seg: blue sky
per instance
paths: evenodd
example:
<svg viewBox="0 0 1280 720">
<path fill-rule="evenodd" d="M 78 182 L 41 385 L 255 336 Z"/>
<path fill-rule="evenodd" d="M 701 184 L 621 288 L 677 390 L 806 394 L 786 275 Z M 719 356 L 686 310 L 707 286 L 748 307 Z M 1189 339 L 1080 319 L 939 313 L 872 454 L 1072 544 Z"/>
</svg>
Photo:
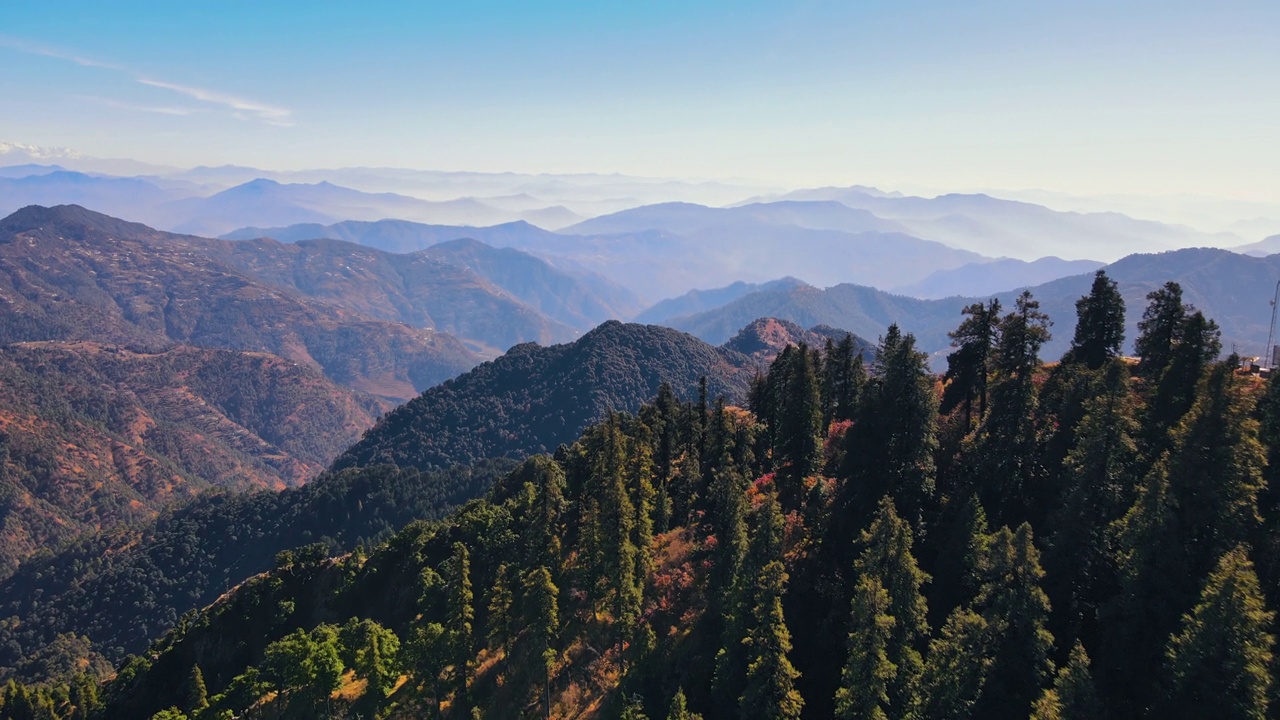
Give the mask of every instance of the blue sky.
<svg viewBox="0 0 1280 720">
<path fill-rule="evenodd" d="M 747 178 L 784 185 L 867 183 L 894 186 L 1043 188 L 1070 192 L 1199 193 L 1276 199 L 1280 185 L 1280 6 L 1275 0 L 1200 2 L 941 2 L 918 0 L 891 2 L 447 2 L 76 2 L 9 0 L 0 16 L 0 140 L 178 165 L 236 163 L 279 169 L 360 165 L 526 172 L 613 172 L 674 177 Z"/>
</svg>

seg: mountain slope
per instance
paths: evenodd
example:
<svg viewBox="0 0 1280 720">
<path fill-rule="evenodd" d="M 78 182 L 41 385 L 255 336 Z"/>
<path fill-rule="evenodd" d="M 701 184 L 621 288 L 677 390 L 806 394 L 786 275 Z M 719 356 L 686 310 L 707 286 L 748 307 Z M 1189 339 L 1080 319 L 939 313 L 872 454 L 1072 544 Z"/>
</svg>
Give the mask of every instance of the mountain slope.
<svg viewBox="0 0 1280 720">
<path fill-rule="evenodd" d="M 468 198 L 438 202 L 429 201 L 393 193 L 367 193 L 327 182 L 282 184 L 274 180 L 259 178 L 217 193 L 207 198 L 195 197 L 175 201 L 162 208 L 168 219 L 167 225 L 176 231 L 212 236 L 250 225 L 270 226 L 300 223 L 328 223 L 344 220 L 374 220 L 389 217 L 447 223 L 473 223 L 490 224 L 514 219 L 513 215 Z"/>
<path fill-rule="evenodd" d="M 51 206 L 73 204 L 94 208 L 118 217 L 127 217 L 156 221 L 155 208 L 180 197 L 179 193 L 164 189 L 145 179 L 105 177 L 57 169 L 50 172 L 34 170 L 24 176 L 0 178 L 0 216 L 7 215 L 29 205 Z"/>
<path fill-rule="evenodd" d="M 404 253 L 422 250 L 446 241 L 469 238 L 497 247 L 521 247 L 536 239 L 547 240 L 559 238 L 557 234 L 520 221 L 484 227 L 449 225 L 436 225 L 397 219 L 386 219 L 375 221 L 346 221 L 327 225 L 312 223 L 297 224 L 281 227 L 245 227 L 220 235 L 222 239 L 245 240 L 268 237 L 284 242 L 323 238 L 342 240 L 397 253 Z"/>
<path fill-rule="evenodd" d="M 1235 346 L 1244 355 L 1261 354 L 1268 333 L 1271 301 L 1280 271 L 1280 256 L 1256 258 L 1216 249 L 1196 248 L 1163 253 L 1131 255 L 1104 268 L 1117 283 L 1126 304 L 1126 348 L 1131 348 L 1149 293 L 1171 279 L 1182 284 L 1185 299 L 1218 321 L 1225 349 Z M 916 334 L 922 350 L 936 354 L 935 365 L 949 348 L 947 333 L 958 325 L 961 309 L 971 303 L 986 300 L 985 296 L 923 300 L 885 293 L 869 287 L 844 284 L 822 290 L 809 286 L 753 293 L 711 311 L 668 321 L 670 325 L 714 343 L 724 342 L 744 324 L 758 317 L 776 317 L 808 326 L 824 323 L 848 329 L 861 337 L 872 338 L 881 335 L 890 323 L 898 323 L 904 331 Z M 1055 358 L 1066 350 L 1075 328 L 1075 301 L 1088 292 L 1093 275 L 1087 272 L 1029 288 L 1053 321 L 1052 340 L 1044 346 L 1045 357 Z M 1010 291 L 993 295 L 1009 310 L 1018 292 Z"/>
<path fill-rule="evenodd" d="M 891 292 L 924 299 L 935 299 L 956 296 L 969 296 L 993 294 L 1021 287 L 1035 286 L 1061 278 L 1093 271 L 1105 264 L 1090 260 L 1079 260 L 1069 261 L 1054 257 L 1045 257 L 1029 262 L 1012 258 L 1003 258 L 987 262 L 970 264 L 958 268 L 937 271 L 919 282 L 894 288 Z"/>
<path fill-rule="evenodd" d="M 495 248 L 475 240 L 463 238 L 434 245 L 423 254 L 449 264 L 469 269 L 512 294 L 549 317 L 572 327 L 588 329 L 607 320 L 629 318 L 639 310 L 638 299 L 620 286 L 612 285 L 607 293 L 601 293 L 581 279 L 555 267 L 541 259 L 513 248 Z"/>
<path fill-rule="evenodd" d="M 1249 255 L 1257 257 L 1264 257 L 1280 252 L 1280 235 L 1272 235 L 1260 241 L 1246 245 L 1230 248 L 1235 252 Z"/>
<path fill-rule="evenodd" d="M 636 322 L 662 324 L 671 319 L 707 311 L 724 305 L 748 294 L 761 291 L 784 290 L 806 284 L 797 279 L 788 277 L 763 283 L 748 283 L 739 281 L 724 287 L 706 290 L 692 290 L 678 297 L 663 300 L 646 309 L 634 318 Z"/>
<path fill-rule="evenodd" d="M 765 365 L 772 362 L 787 346 L 805 344 L 811 349 L 822 349 L 829 338 L 834 343 L 839 343 L 846 337 L 851 337 L 855 352 L 870 360 L 874 356 L 875 346 L 849 332 L 825 325 L 819 325 L 807 330 L 793 322 L 771 318 L 760 318 L 748 324 L 720 347 L 744 354 Z"/>
<path fill-rule="evenodd" d="M 90 535 L 59 552 L 32 559 L 0 584 L 0 614 L 16 621 L 0 625 L 0 677 L 18 676 L 38 680 L 48 677 L 44 669 L 29 661 L 57 645 L 58 637 L 72 634 L 89 639 L 92 655 L 68 658 L 75 665 L 103 655 L 112 663 L 144 650 L 148 641 L 178 624 L 183 614 L 216 601 L 230 586 L 273 567 L 278 552 L 318 542 L 321 554 L 346 552 L 360 545 L 371 545 L 412 521 L 438 518 L 461 502 L 484 494 L 514 463 L 494 462 L 428 474 L 385 467 L 323 475 L 308 485 L 279 492 L 209 493 L 144 525 Z"/>
<path fill-rule="evenodd" d="M 1117 213 L 1085 213 L 1056 211 L 1036 204 L 997 198 L 982 194 L 948 194 L 930 198 L 910 196 L 888 196 L 854 187 L 799 190 L 783 195 L 784 199 L 814 201 L 834 201 L 895 223 L 912 235 L 992 256 L 1006 256 L 1029 260 L 1048 255 L 1069 253 L 1068 259 L 1097 258 L 1112 261 L 1124 253 L 1164 251 L 1187 246 L 1231 244 L 1232 236 L 1215 236 L 1181 226 L 1136 219 Z"/>
<path fill-rule="evenodd" d="M 395 253 L 408 253 L 426 250 L 432 257 L 468 268 L 557 321 L 582 330 L 588 329 L 605 320 L 628 318 L 640 309 L 640 303 L 635 294 L 621 285 L 556 256 L 562 245 L 576 244 L 576 238 L 557 235 L 521 221 L 487 227 L 430 225 L 400 220 L 383 220 L 375 222 L 344 222 L 331 225 L 304 224 L 278 228 L 245 228 L 223 235 L 223 239 L 250 240 L 265 237 L 292 243 L 324 238 L 344 241 Z M 546 257 L 536 257 L 519 249 L 536 246 L 546 251 Z"/>
<path fill-rule="evenodd" d="M 9 574 L 20 560 L 41 549 L 53 549 L 85 531 L 126 525 L 151 517 L 167 505 L 189 499 L 210 486 L 234 489 L 281 488 L 305 482 L 362 433 L 385 407 L 334 384 L 316 371 L 272 355 L 179 347 L 155 354 L 93 343 L 39 342 L 0 347 L 0 490 L 4 496 L 4 521 L 0 529 L 0 576 Z"/>
<path fill-rule="evenodd" d="M 373 318 L 441 331 L 478 344 L 493 355 L 521 342 L 555 343 L 568 340 L 578 335 L 574 328 L 553 320 L 463 264 L 443 261 L 425 253 L 397 255 L 347 242 L 321 239 L 285 244 L 267 239 L 235 242 L 207 241 L 209 255 L 266 282 Z"/>
<path fill-rule="evenodd" d="M 266 283 L 207 255 L 207 241 L 168 234 L 72 206 L 26 208 L 0 221 L 0 344 L 28 340 L 86 340 L 154 348 L 176 343 L 268 352 L 323 370 L 335 382 L 382 397 L 400 400 L 472 366 L 478 358 L 451 335 L 380 321 Z"/>
<path fill-rule="evenodd" d="M 629 270 L 638 270 L 654 289 L 674 296 L 700 285 L 727 284 L 739 280 L 758 281 L 783 275 L 801 277 L 821 285 L 854 282 L 887 288 L 916 281 L 937 270 L 951 268 L 986 259 L 977 253 L 957 249 L 903 232 L 899 225 L 833 202 L 780 202 L 716 209 L 683 202 L 641 207 L 589 220 L 561 231 L 585 236 L 583 243 L 611 255 L 612 267 L 588 265 L 618 281 Z M 647 268 L 655 262 L 642 256 L 641 246 L 652 255 L 655 249 L 641 245 L 633 250 L 634 238 L 657 232 L 676 268 Z M 602 262 L 588 257 L 583 262 Z"/>
<path fill-rule="evenodd" d="M 384 463 L 426 470 L 493 457 L 518 457 L 555 450 L 560 444 L 572 441 L 582 429 L 611 410 L 634 411 L 666 382 L 681 398 L 695 393 L 700 377 L 707 376 L 709 396 L 726 395 L 732 402 L 743 399 L 754 363 L 738 353 L 713 347 L 685 334 L 665 328 L 608 321 L 571 344 L 548 347 L 517 345 L 505 355 L 428 391 L 383 417 L 374 428 L 335 462 L 335 469 Z"/>
</svg>

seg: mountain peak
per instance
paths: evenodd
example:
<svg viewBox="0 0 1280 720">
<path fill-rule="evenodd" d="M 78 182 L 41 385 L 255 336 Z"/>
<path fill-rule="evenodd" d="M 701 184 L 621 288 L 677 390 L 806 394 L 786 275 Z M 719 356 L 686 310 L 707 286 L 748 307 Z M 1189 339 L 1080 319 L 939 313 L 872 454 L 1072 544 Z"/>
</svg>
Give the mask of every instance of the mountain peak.
<svg viewBox="0 0 1280 720">
<path fill-rule="evenodd" d="M 811 347 L 816 347 L 824 341 L 824 337 L 809 331 L 792 321 L 771 317 L 764 317 L 751 322 L 744 327 L 732 338 L 721 346 L 726 349 L 733 350 L 749 356 L 771 360 L 784 350 L 787 346 L 805 344 Z"/>
<path fill-rule="evenodd" d="M 22 208 L 0 221 L 0 233 L 13 234 L 49 227 L 85 227 L 111 234 L 121 234 L 131 232 L 153 232 L 150 228 L 141 224 L 128 222 L 72 204 L 47 207 L 33 204 Z"/>
</svg>

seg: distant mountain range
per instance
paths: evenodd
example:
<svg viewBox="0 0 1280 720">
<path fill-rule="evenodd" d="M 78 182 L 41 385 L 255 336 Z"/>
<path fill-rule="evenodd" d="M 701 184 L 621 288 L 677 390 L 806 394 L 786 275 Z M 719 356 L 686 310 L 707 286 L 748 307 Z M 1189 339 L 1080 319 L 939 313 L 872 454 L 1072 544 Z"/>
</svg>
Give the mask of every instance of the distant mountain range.
<svg viewBox="0 0 1280 720">
<path fill-rule="evenodd" d="M 790 289 L 807 284 L 795 278 L 787 277 L 763 283 L 748 283 L 739 281 L 724 287 L 704 290 L 691 290 L 683 295 L 658 302 L 635 317 L 636 322 L 660 324 L 665 321 L 714 309 L 746 295 L 757 292 Z"/>
<path fill-rule="evenodd" d="M 499 247 L 519 247 L 540 241 L 544 242 L 553 241 L 561 236 L 523 221 L 518 221 L 484 227 L 449 225 L 434 225 L 403 220 L 389 220 L 369 221 L 346 221 L 329 225 L 314 223 L 303 223 L 280 227 L 246 227 L 221 235 L 222 240 L 248 240 L 265 237 L 285 242 L 324 238 L 343 240 L 395 253 L 406 253 L 426 249 L 443 242 L 460 239 L 470 239 Z"/>
<path fill-rule="evenodd" d="M 375 319 L 262 280 L 210 253 L 210 241 L 164 233 L 72 206 L 28 207 L 0 221 L 0 344 L 36 340 L 84 340 L 155 349 L 178 343 L 271 353 L 320 370 L 337 383 L 380 397 L 400 400 L 473 366 L 480 358 L 451 335 Z"/>
<path fill-rule="evenodd" d="M 987 262 L 975 263 L 948 270 L 940 270 L 915 283 L 891 289 L 892 293 L 925 299 L 933 299 L 958 296 L 989 295 L 1016 288 L 1034 286 L 1060 278 L 1093 271 L 1105 265 L 1101 262 L 1090 260 L 1065 260 L 1055 257 L 1045 257 L 1029 262 L 1012 258 L 1003 258 Z"/>
<path fill-rule="evenodd" d="M 332 223 L 345 220 L 376 220 L 393 217 L 424 222 L 489 225 L 527 218 L 558 228 L 581 218 L 563 208 L 546 207 L 514 212 L 500 209 L 473 198 L 432 201 L 389 192 L 370 193 L 325 182 L 284 184 L 270 179 L 259 178 L 212 193 L 201 187 L 140 177 L 126 178 L 93 175 L 63 170 L 44 172 L 32 167 L 33 174 L 20 177 L 0 174 L 0 213 L 9 213 L 28 205 L 77 204 L 116 216 L 125 217 L 176 232 L 213 236 L 246 226 L 270 226 L 303 223 Z"/>
<path fill-rule="evenodd" d="M 1272 235 L 1258 242 L 1232 248 L 1231 249 L 1236 252 L 1257 257 L 1265 257 L 1273 254 L 1280 253 L 1280 235 Z"/>
<path fill-rule="evenodd" d="M 1033 203 L 1002 199 L 983 194 L 947 194 L 931 198 L 889 195 L 855 187 L 799 190 L 779 196 L 784 200 L 833 201 L 896 223 L 902 232 L 991 256 L 1005 256 L 1028 260 L 1053 255 L 1074 259 L 1114 260 L 1133 252 L 1155 252 L 1195 246 L 1230 246 L 1236 235 L 1203 233 L 1188 227 L 1136 219 L 1114 212 L 1081 213 L 1056 211 Z"/>
<path fill-rule="evenodd" d="M 306 297 L 323 301 L 372 318 L 449 333 L 490 357 L 515 344 L 532 341 L 545 344 L 570 340 L 579 334 L 579 329 L 554 320 L 462 263 L 451 262 L 422 252 L 398 255 L 336 240 L 313 240 L 284 244 L 269 239 L 237 242 L 191 239 L 209 255 L 274 286 L 292 289 Z M 535 258 L 513 251 L 508 252 L 521 258 L 510 258 L 507 267 L 522 259 L 530 267 L 512 268 L 510 281 L 517 281 L 548 266 Z M 566 277 L 563 289 L 568 297 L 576 284 Z M 579 298 L 567 297 L 566 304 L 571 307 Z"/>
<path fill-rule="evenodd" d="M 864 286 L 843 283 L 824 290 L 806 285 L 786 285 L 743 295 L 717 308 L 660 321 L 714 343 L 723 343 L 745 324 L 759 317 L 776 317 L 807 326 L 825 324 L 845 328 L 864 338 L 877 338 L 893 322 L 916 335 L 922 349 L 934 354 L 934 368 L 943 368 L 942 359 L 949 347 L 948 333 L 960 323 L 962 307 L 995 296 L 1009 310 L 1018 292 L 1012 290 L 990 295 L 927 300 L 895 295 Z M 1243 355 L 1262 354 L 1269 328 L 1271 302 L 1280 273 L 1280 256 L 1258 258 L 1218 249 L 1196 248 L 1163 253 L 1131 255 L 1105 267 L 1108 275 L 1117 281 L 1126 305 L 1126 352 L 1131 351 L 1137 323 L 1146 307 L 1146 294 L 1171 280 L 1181 283 L 1185 298 L 1220 324 L 1225 353 L 1235 348 Z M 1075 327 L 1075 301 L 1089 291 L 1091 272 L 1055 280 L 1029 288 L 1053 321 L 1052 339 L 1044 348 L 1045 358 L 1056 358 L 1067 348 Z"/>
<path fill-rule="evenodd" d="M 720 208 L 680 202 L 642 206 L 596 217 L 552 233 L 521 222 L 481 228 L 431 225 L 392 221 L 243 228 L 223 236 L 232 239 L 266 236 L 288 241 L 327 236 L 399 251 L 421 249 L 443 241 L 465 238 L 531 252 L 560 267 L 591 270 L 653 302 L 702 288 L 764 282 L 785 274 L 823 287 L 848 282 L 924 298 L 990 293 L 1040 283 L 1089 270 L 1102 263 L 1079 257 L 1116 258 L 1128 247 L 1162 251 L 1190 245 L 1231 245 L 1233 236 L 1210 235 L 1184 227 L 1137 220 L 1112 213 L 1057 212 L 1041 206 L 978 195 L 952 195 L 924 198 L 879 193 L 865 188 L 798 191 L 781 200 Z M 1076 260 L 1044 255 L 1069 247 Z"/>
</svg>

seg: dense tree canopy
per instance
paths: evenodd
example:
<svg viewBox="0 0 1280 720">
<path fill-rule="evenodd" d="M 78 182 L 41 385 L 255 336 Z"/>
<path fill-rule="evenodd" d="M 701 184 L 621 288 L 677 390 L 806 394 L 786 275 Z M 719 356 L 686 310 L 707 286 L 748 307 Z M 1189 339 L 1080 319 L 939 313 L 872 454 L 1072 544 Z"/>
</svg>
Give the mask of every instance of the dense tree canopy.
<svg viewBox="0 0 1280 720">
<path fill-rule="evenodd" d="M 433 522 L 418 522 L 350 554 L 329 558 L 330 545 L 297 549 L 223 599 L 186 619 L 102 684 L 74 673 L 57 684 L 6 688 L 4 708 L 125 718 L 181 713 L 200 720 L 257 711 L 275 717 L 416 717 L 792 718 L 1037 719 L 1268 718 L 1277 670 L 1273 657 L 1279 521 L 1268 461 L 1280 433 L 1274 386 L 1220 362 L 1212 322 L 1182 305 L 1175 286 L 1155 292 L 1142 324 L 1141 361 L 1118 357 L 1117 319 L 1124 317 L 1110 281 L 1102 274 L 1079 307 L 1082 325 L 1066 363 L 1046 366 L 1038 356 L 1051 324 L 1028 294 L 1002 317 L 996 304 L 969 307 L 955 336 L 958 358 L 945 378 L 931 374 L 911 335 L 891 327 L 865 376 L 838 346 L 788 349 L 754 384 L 749 411 L 706 394 L 684 402 L 664 386 L 637 414 L 611 413 L 552 456 L 532 458 L 497 481 L 489 495 Z"/>
</svg>

